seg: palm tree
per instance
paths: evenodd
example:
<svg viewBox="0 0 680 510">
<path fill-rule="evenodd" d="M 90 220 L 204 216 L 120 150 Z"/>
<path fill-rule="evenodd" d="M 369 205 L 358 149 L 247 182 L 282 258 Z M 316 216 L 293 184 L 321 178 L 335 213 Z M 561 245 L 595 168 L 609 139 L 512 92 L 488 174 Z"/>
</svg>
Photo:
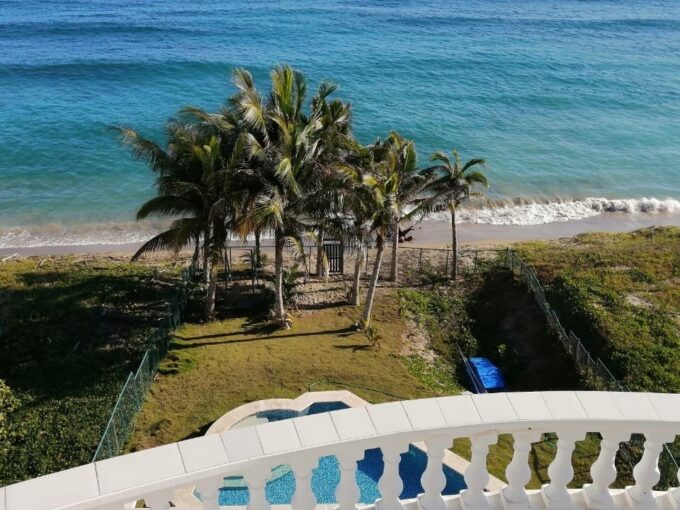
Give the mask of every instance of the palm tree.
<svg viewBox="0 0 680 510">
<path fill-rule="evenodd" d="M 319 197 L 326 192 L 321 162 L 332 160 L 332 147 L 323 141 L 326 126 L 320 106 L 335 89 L 323 82 L 317 94 L 312 101 L 312 112 L 308 115 L 303 111 L 307 94 L 307 83 L 304 75 L 288 66 L 279 66 L 271 72 L 272 85 L 268 100 L 264 101 L 255 86 L 249 72 L 241 69 L 234 71 L 234 82 L 239 91 L 231 100 L 238 109 L 247 129 L 247 143 L 250 154 L 252 173 L 259 181 L 260 189 L 254 198 L 252 210 L 240 222 L 241 234 L 257 231 L 268 231 L 274 233 L 275 253 L 275 302 L 274 315 L 281 325 L 289 327 L 283 295 L 284 259 L 284 250 L 287 244 L 300 252 L 303 236 L 310 235 L 313 224 L 311 206 L 319 203 Z"/>
<path fill-rule="evenodd" d="M 398 214 L 392 227 L 392 255 L 390 281 L 397 282 L 398 278 L 399 231 L 402 222 L 417 215 L 422 205 L 422 199 L 428 180 L 417 168 L 417 155 L 414 142 L 405 139 L 398 133 L 394 131 L 389 134 L 386 143 L 387 149 L 394 153 L 395 163 L 395 170 L 398 174 L 399 182 L 395 200 L 398 210 Z"/>
<path fill-rule="evenodd" d="M 378 280 L 380 273 L 385 246 L 385 238 L 400 216 L 398 201 L 400 178 L 400 170 L 399 151 L 396 146 L 389 146 L 388 152 L 380 143 L 364 148 L 364 156 L 357 165 L 343 165 L 341 168 L 346 177 L 354 184 L 355 193 L 360 196 L 361 206 L 357 209 L 359 213 L 356 218 L 357 223 L 362 221 L 361 214 L 366 214 L 365 230 L 375 239 L 376 253 L 361 320 L 357 327 L 365 331 L 369 328 Z"/>
<path fill-rule="evenodd" d="M 204 278 L 206 288 L 205 319 L 213 316 L 216 296 L 216 268 L 220 261 L 223 246 L 228 234 L 230 212 L 224 191 L 228 174 L 241 158 L 241 146 L 237 143 L 229 144 L 199 124 L 182 119 L 170 122 L 167 127 L 168 144 L 166 149 L 147 139 L 131 128 L 116 128 L 124 145 L 130 146 L 134 158 L 146 162 L 158 175 L 157 183 L 158 195 L 142 205 L 137 214 L 139 220 L 154 216 L 164 216 L 174 218 L 169 228 L 143 244 L 135 254 L 133 260 L 148 252 L 162 250 L 178 251 L 192 243 L 196 244 L 195 258 L 198 251 L 198 243 L 202 242 Z M 229 150 L 229 158 L 225 161 L 223 155 L 224 150 Z"/>
<path fill-rule="evenodd" d="M 482 195 L 472 191 L 475 185 L 488 186 L 488 180 L 484 172 L 475 168 L 486 166 L 485 159 L 475 158 L 462 164 L 459 152 L 452 150 L 453 160 L 444 151 L 438 151 L 431 156 L 430 160 L 439 163 L 423 172 L 433 177 L 428 187 L 431 195 L 426 202 L 429 212 L 448 210 L 451 216 L 453 261 L 452 278 L 457 280 L 458 270 L 458 254 L 456 224 L 456 210 L 463 200 L 467 200 L 474 195 Z"/>
</svg>

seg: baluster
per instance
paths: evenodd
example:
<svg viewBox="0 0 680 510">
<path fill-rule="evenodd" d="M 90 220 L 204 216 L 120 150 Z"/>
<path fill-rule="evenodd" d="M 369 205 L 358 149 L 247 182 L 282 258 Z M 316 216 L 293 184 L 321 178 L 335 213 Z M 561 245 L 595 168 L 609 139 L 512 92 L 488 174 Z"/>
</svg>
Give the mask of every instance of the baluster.
<svg viewBox="0 0 680 510">
<path fill-rule="evenodd" d="M 617 472 L 615 461 L 620 442 L 628 439 L 631 434 L 626 435 L 622 433 L 604 432 L 602 440 L 600 444 L 600 453 L 596 461 L 591 468 L 591 475 L 593 483 L 584 490 L 583 494 L 588 507 L 593 510 L 613 510 L 615 506 L 614 502 L 609 490 L 609 486 L 616 480 Z"/>
<path fill-rule="evenodd" d="M 512 460 L 508 465 L 506 469 L 506 477 L 508 481 L 508 485 L 501 490 L 501 498 L 504 509 L 509 510 L 529 509 L 529 502 L 525 487 L 531 478 L 531 471 L 529 465 L 529 455 L 531 451 L 531 444 L 540 441 L 541 433 L 534 431 L 524 431 L 513 434 L 514 448 Z"/>
<path fill-rule="evenodd" d="M 653 510 L 657 508 L 657 504 L 653 494 L 653 487 L 660 481 L 660 473 L 658 467 L 659 458 L 662 451 L 664 443 L 672 441 L 674 436 L 665 437 L 659 434 L 645 434 L 646 440 L 644 444 L 644 452 L 641 459 L 634 468 L 633 473 L 635 481 L 635 485 L 626 489 L 626 494 L 629 502 L 633 510 Z"/>
<path fill-rule="evenodd" d="M 253 469 L 243 473 L 245 482 L 249 490 L 250 496 L 246 510 L 271 510 L 271 506 L 267 500 L 265 490 L 266 482 L 270 474 L 270 470 L 265 467 L 260 467 L 260 469 Z"/>
<path fill-rule="evenodd" d="M 575 448 L 575 442 L 585 438 L 585 433 L 572 431 L 559 433 L 558 434 L 559 439 L 557 444 L 558 448 L 555 458 L 548 468 L 548 473 L 551 483 L 543 487 L 542 492 L 543 500 L 548 510 L 570 510 L 572 507 L 572 501 L 566 486 L 573 480 L 574 473 L 572 462 L 572 454 Z"/>
<path fill-rule="evenodd" d="M 399 497 L 403 489 L 403 484 L 399 472 L 399 466 L 401 458 L 401 454 L 408 451 L 408 445 L 404 446 L 399 443 L 392 443 L 381 447 L 384 465 L 384 470 L 378 484 L 381 497 L 376 503 L 376 510 L 402 510 L 402 505 Z"/>
<path fill-rule="evenodd" d="M 357 463 L 364 455 L 363 450 L 353 451 L 346 449 L 337 455 L 340 467 L 340 481 L 336 489 L 336 500 L 339 505 L 335 508 L 338 510 L 356 510 L 356 505 L 360 499 L 360 490 L 356 482 L 356 475 Z"/>
<path fill-rule="evenodd" d="M 303 457 L 295 461 L 292 465 L 295 477 L 295 481 L 296 487 L 294 495 L 290 504 L 294 510 L 313 510 L 316 505 L 316 499 L 311 486 L 312 471 L 318 464 L 318 458 L 310 457 Z"/>
<path fill-rule="evenodd" d="M 679 487 L 672 490 L 669 495 L 668 498 L 670 502 L 672 510 L 680 510 L 680 487 Z M 678 470 L 677 478 L 680 483 L 680 470 Z"/>
<path fill-rule="evenodd" d="M 169 509 L 170 505 L 170 495 L 168 491 L 161 491 L 148 495 L 144 496 L 145 506 L 153 510 L 165 510 Z"/>
<path fill-rule="evenodd" d="M 484 509 L 490 507 L 485 495 L 484 490 L 489 481 L 489 476 L 486 463 L 490 444 L 496 443 L 497 439 L 497 435 L 493 433 L 483 433 L 471 437 L 471 445 L 472 451 L 471 462 L 465 472 L 464 477 L 467 487 L 461 494 L 461 503 L 464 510 L 475 509 Z"/>
<path fill-rule="evenodd" d="M 198 490 L 200 494 L 202 503 L 202 510 L 219 510 L 219 491 L 224 485 L 224 478 L 220 476 L 221 477 L 204 480 L 198 484 Z"/>
<path fill-rule="evenodd" d="M 452 445 L 452 438 L 449 436 L 438 436 L 426 440 L 427 454 L 428 459 L 426 468 L 422 476 L 421 481 L 424 491 L 419 497 L 420 506 L 425 510 L 442 510 L 446 507 L 441 494 L 446 485 L 446 478 L 443 471 L 443 464 L 444 450 Z"/>
</svg>

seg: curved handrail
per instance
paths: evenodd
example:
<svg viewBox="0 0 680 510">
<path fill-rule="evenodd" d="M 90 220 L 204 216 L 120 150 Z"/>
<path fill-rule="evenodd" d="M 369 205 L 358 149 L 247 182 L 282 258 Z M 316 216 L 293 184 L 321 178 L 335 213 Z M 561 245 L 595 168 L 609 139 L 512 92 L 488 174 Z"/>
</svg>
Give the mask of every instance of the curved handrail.
<svg viewBox="0 0 680 510">
<path fill-rule="evenodd" d="M 263 472 L 278 464 L 308 464 L 325 455 L 340 455 L 376 447 L 387 448 L 437 438 L 479 437 L 506 433 L 535 435 L 546 432 L 556 432 L 559 438 L 583 435 L 587 432 L 601 432 L 624 439 L 634 433 L 642 433 L 652 442 L 661 444 L 673 441 L 680 432 L 680 395 L 644 393 L 572 392 L 537 392 L 454 396 L 386 403 L 342 410 L 268 423 L 188 440 L 113 458 L 9 486 L 0 490 L 0 510 L 85 510 L 101 508 L 122 508 L 122 504 L 152 494 L 187 485 L 208 483 L 212 485 L 224 476 Z"/>
</svg>

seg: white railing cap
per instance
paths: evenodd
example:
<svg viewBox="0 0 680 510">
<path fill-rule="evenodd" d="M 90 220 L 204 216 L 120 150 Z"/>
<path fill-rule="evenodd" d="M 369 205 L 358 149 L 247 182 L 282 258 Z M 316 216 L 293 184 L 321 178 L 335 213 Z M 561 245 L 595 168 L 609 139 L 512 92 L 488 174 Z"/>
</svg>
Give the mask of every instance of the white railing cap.
<svg viewBox="0 0 680 510">
<path fill-rule="evenodd" d="M 442 411 L 436 398 L 424 399 L 408 401 L 404 401 L 402 405 L 411 424 L 414 429 L 424 429 L 441 428 L 447 425 Z"/>
<path fill-rule="evenodd" d="M 217 434 L 211 434 L 180 442 L 178 445 L 184 466 L 187 472 L 194 472 L 218 466 L 229 462 L 221 437 Z"/>
<path fill-rule="evenodd" d="M 369 415 L 366 407 L 359 407 L 343 410 L 333 411 L 330 414 L 335 427 L 341 440 L 346 441 L 362 438 L 372 437 L 378 434 Z"/>
<path fill-rule="evenodd" d="M 187 472 L 182 461 L 178 443 L 174 443 L 101 461 L 95 463 L 101 494 L 108 494 L 117 492 L 125 489 L 157 482 L 181 475 Z"/>
<path fill-rule="evenodd" d="M 315 414 L 301 418 L 295 418 L 292 420 L 301 443 L 303 447 L 309 447 L 332 444 L 341 440 L 329 413 Z"/>
<path fill-rule="evenodd" d="M 97 477 L 94 464 L 88 464 L 8 486 L 5 490 L 5 502 L 6 510 L 25 510 L 52 509 L 78 502 L 93 499 L 100 495 L 98 486 Z"/>
</svg>

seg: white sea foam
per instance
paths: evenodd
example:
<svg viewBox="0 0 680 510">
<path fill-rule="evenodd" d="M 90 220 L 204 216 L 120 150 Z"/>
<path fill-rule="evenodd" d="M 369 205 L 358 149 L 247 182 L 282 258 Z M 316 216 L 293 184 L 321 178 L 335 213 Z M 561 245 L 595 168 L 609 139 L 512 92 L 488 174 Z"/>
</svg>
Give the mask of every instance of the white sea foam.
<svg viewBox="0 0 680 510">
<path fill-rule="evenodd" d="M 592 197 L 580 200 L 533 202 L 502 204 L 477 208 L 461 208 L 457 218 L 459 222 L 498 225 L 536 225 L 557 222 L 575 221 L 599 215 L 604 213 L 647 214 L 672 213 L 680 213 L 680 201 L 671 198 L 665 199 L 648 198 L 634 199 L 613 199 Z"/>
<path fill-rule="evenodd" d="M 117 223 L 68 225 L 56 224 L 4 228 L 0 227 L 0 248 L 27 248 L 51 246 L 116 245 L 145 242 L 159 232 L 163 225 L 153 222 L 142 222 L 138 223 Z"/>
<path fill-rule="evenodd" d="M 671 198 L 665 199 L 648 198 L 630 199 L 587 198 L 580 200 L 573 200 L 536 202 L 497 203 L 493 205 L 480 207 L 463 207 L 458 211 L 457 220 L 462 223 L 517 226 L 536 225 L 558 222 L 576 221 L 606 213 L 633 214 L 680 214 L 680 201 Z M 0 228 L 0 249 L 58 246 L 111 245 L 138 244 L 148 240 L 166 225 L 162 222 L 129 222 L 119 223 L 64 225 L 56 224 L 21 227 Z M 443 213 L 431 216 L 433 220 L 448 220 L 448 213 Z"/>
</svg>

